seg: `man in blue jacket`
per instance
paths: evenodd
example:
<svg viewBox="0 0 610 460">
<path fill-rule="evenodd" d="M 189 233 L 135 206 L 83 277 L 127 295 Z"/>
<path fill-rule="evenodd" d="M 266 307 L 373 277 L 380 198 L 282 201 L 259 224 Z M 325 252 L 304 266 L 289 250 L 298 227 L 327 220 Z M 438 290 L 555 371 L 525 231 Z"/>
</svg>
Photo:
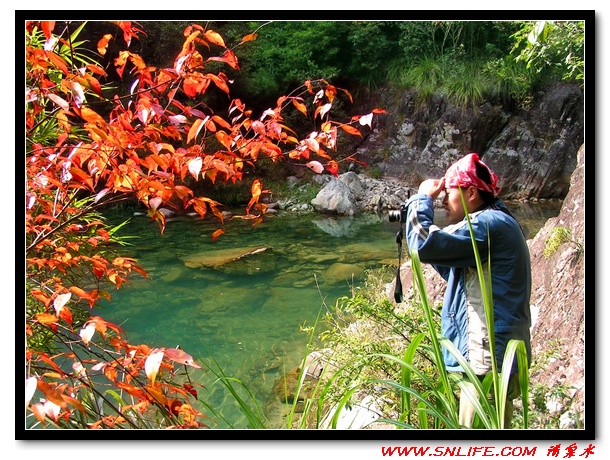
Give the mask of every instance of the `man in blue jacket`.
<svg viewBox="0 0 610 460">
<path fill-rule="evenodd" d="M 417 249 L 421 261 L 432 265 L 447 282 L 441 317 L 441 333 L 452 342 L 472 367 L 481 380 L 492 368 L 486 318 L 471 236 L 460 192 L 463 194 L 485 275 L 491 269 L 496 359 L 501 372 L 505 349 L 510 339 L 524 340 L 528 353 L 528 362 L 531 362 L 530 329 L 531 322 L 530 307 L 531 279 L 530 253 L 522 230 L 503 202 L 497 198 L 499 191 L 497 175 L 474 153 L 470 153 L 450 166 L 443 178 L 426 180 L 421 183 L 417 194 L 408 199 L 406 218 L 406 238 L 409 249 Z M 504 423 L 508 428 L 512 419 L 513 399 L 519 396 L 516 359 L 512 367 Z M 472 427 L 475 409 L 462 390 L 459 421 L 462 426 Z M 441 229 L 434 222 L 434 201 L 442 192 L 446 193 L 443 202 L 450 225 Z M 443 349 L 446 370 L 453 372 L 464 372 L 457 360 L 447 349 Z"/>
</svg>

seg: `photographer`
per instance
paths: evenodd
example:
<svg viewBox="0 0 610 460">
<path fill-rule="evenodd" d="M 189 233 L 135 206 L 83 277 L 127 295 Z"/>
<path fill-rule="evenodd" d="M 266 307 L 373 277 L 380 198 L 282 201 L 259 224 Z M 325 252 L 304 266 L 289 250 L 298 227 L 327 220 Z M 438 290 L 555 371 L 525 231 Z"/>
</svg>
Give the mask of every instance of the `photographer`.
<svg viewBox="0 0 610 460">
<path fill-rule="evenodd" d="M 406 206 L 406 241 L 410 249 L 417 248 L 421 262 L 430 263 L 447 282 L 441 317 L 441 334 L 453 342 L 481 379 L 491 370 L 491 356 L 482 295 L 477 272 L 472 240 L 459 190 L 463 193 L 486 279 L 489 266 L 491 271 L 494 317 L 496 360 L 501 370 L 506 345 L 510 339 L 524 340 L 528 353 L 528 362 L 531 362 L 530 329 L 530 308 L 531 276 L 530 257 L 525 238 L 518 223 L 510 213 L 502 200 L 498 199 L 497 176 L 481 161 L 476 153 L 470 153 L 450 166 L 443 178 L 425 180 L 420 185 L 417 194 L 408 199 Z M 513 364 L 507 398 L 505 427 L 510 427 L 513 409 L 513 399 L 519 396 L 517 360 Z M 434 201 L 442 192 L 446 193 L 443 202 L 450 225 L 442 229 L 434 224 Z M 462 426 L 473 427 L 474 409 L 466 396 L 461 395 L 459 421 Z M 455 357 L 443 348 L 443 357 L 447 371 L 463 372 Z"/>
</svg>

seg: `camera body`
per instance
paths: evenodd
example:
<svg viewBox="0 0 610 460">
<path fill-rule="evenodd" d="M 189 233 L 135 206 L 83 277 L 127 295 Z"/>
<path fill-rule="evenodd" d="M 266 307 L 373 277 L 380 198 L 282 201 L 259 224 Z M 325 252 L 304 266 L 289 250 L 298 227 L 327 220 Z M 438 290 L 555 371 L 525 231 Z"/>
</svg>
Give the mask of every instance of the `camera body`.
<svg viewBox="0 0 610 460">
<path fill-rule="evenodd" d="M 399 222 L 403 223 L 406 222 L 407 211 L 407 207 L 406 204 L 402 204 L 398 210 L 390 210 L 388 213 L 388 218 L 389 222 Z"/>
</svg>

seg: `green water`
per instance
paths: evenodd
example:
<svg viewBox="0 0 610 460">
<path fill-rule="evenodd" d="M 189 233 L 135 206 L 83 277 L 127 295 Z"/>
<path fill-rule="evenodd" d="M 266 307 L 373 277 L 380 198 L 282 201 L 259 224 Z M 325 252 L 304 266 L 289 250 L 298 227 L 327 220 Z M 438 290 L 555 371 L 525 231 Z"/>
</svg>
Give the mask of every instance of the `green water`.
<svg viewBox="0 0 610 460">
<path fill-rule="evenodd" d="M 286 213 L 268 216 L 260 223 L 236 219 L 225 222 L 226 233 L 213 243 L 211 235 L 216 228 L 213 223 L 184 217 L 169 222 L 162 236 L 156 223 L 143 216 L 134 216 L 132 211 L 108 215 L 109 222 L 118 223 L 130 217 L 121 234 L 138 236 L 122 254 L 138 259 L 149 275 L 146 279 L 136 274 L 117 291 L 112 291 L 112 302 L 104 302 L 99 310 L 92 312 L 122 326 L 132 343 L 144 343 L 156 347 L 180 347 L 206 367 L 215 367 L 214 360 L 227 376 L 240 379 L 252 394 L 268 420 L 267 427 L 280 427 L 282 422 L 273 388 L 283 374 L 296 366 L 304 358 L 310 335 L 301 328 L 315 325 L 318 316 L 362 281 L 364 270 L 397 264 L 396 232 L 398 223 L 389 223 L 386 216 L 367 215 L 356 217 L 331 218 L 316 214 L 298 215 Z M 195 371 L 190 376 L 205 386 L 199 390 L 199 397 L 220 413 L 199 408 L 210 416 L 210 428 L 246 428 L 247 421 L 233 398 L 211 373 Z M 548 217 L 558 215 L 558 205 L 543 206 L 535 205 L 513 210 L 533 235 Z M 236 256 L 256 252 L 240 258 Z"/>
</svg>

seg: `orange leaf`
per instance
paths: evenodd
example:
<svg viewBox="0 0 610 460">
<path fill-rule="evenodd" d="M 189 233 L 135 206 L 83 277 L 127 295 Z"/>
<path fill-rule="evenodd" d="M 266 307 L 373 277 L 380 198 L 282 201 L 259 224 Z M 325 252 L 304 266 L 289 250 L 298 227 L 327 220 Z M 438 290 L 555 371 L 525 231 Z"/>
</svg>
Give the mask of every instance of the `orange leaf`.
<svg viewBox="0 0 610 460">
<path fill-rule="evenodd" d="M 341 124 L 340 127 L 341 128 L 348 133 L 352 135 L 356 135 L 362 137 L 362 135 L 358 129 L 352 126 L 344 124 Z"/>
<path fill-rule="evenodd" d="M 232 127 L 229 123 L 219 116 L 218 115 L 214 115 L 212 118 L 215 122 L 226 129 L 229 129 L 229 131 Z"/>
<path fill-rule="evenodd" d="M 87 107 L 82 107 L 80 114 L 84 120 L 93 124 L 100 127 L 105 127 L 106 123 L 103 117 L 102 117 L 93 110 Z"/>
<path fill-rule="evenodd" d="M 208 30 L 204 33 L 205 37 L 210 43 L 226 48 L 226 46 L 223 39 L 220 34 L 212 30 Z"/>
<path fill-rule="evenodd" d="M 59 319 L 54 315 L 47 313 L 41 313 L 36 315 L 36 320 L 42 324 L 47 324 L 45 325 L 57 323 Z"/>
<path fill-rule="evenodd" d="M 190 129 L 187 138 L 187 144 L 191 142 L 191 140 L 195 139 L 196 137 L 199 133 L 204 124 L 204 120 L 200 119 L 197 119 L 193 124 Z"/>
<path fill-rule="evenodd" d="M 281 157 L 282 153 L 281 149 L 276 145 L 269 142 L 266 142 L 262 147 L 262 151 L 266 154 L 274 161 L 278 158 Z"/>
<path fill-rule="evenodd" d="M 254 204 L 258 203 L 260 196 L 263 192 L 262 187 L 262 183 L 259 179 L 255 179 L 252 185 L 251 190 L 252 197 L 249 202 L 247 207 L 246 208 L 246 212 L 248 215 L 251 208 Z"/>
<path fill-rule="evenodd" d="M 37 388 L 43 393 L 48 400 L 61 407 L 65 409 L 67 405 L 62 396 L 62 394 L 49 384 L 42 380 L 38 380 L 37 384 Z"/>
<path fill-rule="evenodd" d="M 317 152 L 316 152 L 318 156 L 325 159 L 330 160 L 333 158 L 325 152 L 321 147 Z"/>
<path fill-rule="evenodd" d="M 229 89 L 226 83 L 226 79 L 220 76 L 212 74 L 206 74 L 206 77 L 210 79 L 217 87 L 223 91 L 228 95 L 229 93 Z M 221 58 L 209 58 L 208 61 L 225 61 L 225 59 Z M 222 73 L 218 74 L 221 75 L 225 75 Z"/>
<path fill-rule="evenodd" d="M 215 133 L 215 135 L 218 140 L 227 150 L 231 150 L 232 139 L 230 135 L 223 131 L 219 131 Z"/>
<path fill-rule="evenodd" d="M 332 85 L 328 85 L 325 91 L 325 94 L 330 102 L 331 103 L 333 102 L 337 94 L 336 87 Z M 350 94 L 348 93 L 347 93 L 348 95 Z"/>
<path fill-rule="evenodd" d="M 212 241 L 216 241 L 218 238 L 220 236 L 225 233 L 225 230 L 223 229 L 217 229 L 212 235 Z"/>
<path fill-rule="evenodd" d="M 105 70 L 101 67 L 97 65 L 93 64 L 86 64 L 86 68 L 93 73 L 99 75 L 105 76 L 107 77 L 108 75 Z"/>
<path fill-rule="evenodd" d="M 43 353 L 39 353 L 37 358 L 46 363 L 50 366 L 57 372 L 61 375 L 65 375 L 62 369 L 47 355 Z"/>
<path fill-rule="evenodd" d="M 167 399 L 165 395 L 163 393 L 160 388 L 157 387 L 152 385 L 147 385 L 145 388 L 148 394 L 149 399 L 151 397 L 159 403 L 163 405 L 167 405 Z"/>
<path fill-rule="evenodd" d="M 95 300 L 91 295 L 82 289 L 76 286 L 73 286 L 68 289 L 72 292 L 80 297 L 80 298 L 85 299 L 91 302 Z"/>
<path fill-rule="evenodd" d="M 103 92 L 101 86 L 101 85 L 97 79 L 91 75 L 87 73 L 84 77 L 86 80 L 87 84 L 91 90 L 92 90 L 98 95 L 103 98 Z"/>
<path fill-rule="evenodd" d="M 43 292 L 37 289 L 33 289 L 30 293 L 30 294 L 45 305 L 45 307 L 49 305 L 51 300 L 51 297 L 50 297 Z"/>
<path fill-rule="evenodd" d="M 63 58 L 51 51 L 45 51 L 45 53 L 49 60 L 60 70 L 65 74 L 67 75 L 70 73 L 67 64 Z"/>
<path fill-rule="evenodd" d="M 237 57 L 231 50 L 226 50 L 221 57 L 211 57 L 206 60 L 209 61 L 213 61 L 224 62 L 228 64 L 232 68 L 236 70 L 240 70 Z M 219 86 L 219 88 L 223 89 L 228 95 L 228 87 L 226 90 L 224 89 L 226 85 L 223 85 L 223 87 Z M 217 85 L 218 87 L 218 82 Z"/>
<path fill-rule="evenodd" d="M 347 95 L 350 100 L 350 102 L 353 102 L 353 98 L 350 92 L 344 89 L 341 90 Z"/>
<path fill-rule="evenodd" d="M 109 41 L 113 38 L 112 34 L 106 34 L 98 41 L 97 45 L 97 49 L 100 54 L 100 55 L 104 56 L 106 53 Z"/>
<path fill-rule="evenodd" d="M 307 116 L 307 109 L 305 104 L 295 99 L 292 100 L 294 106 L 302 113 L 306 116 Z"/>
<path fill-rule="evenodd" d="M 118 381 L 114 381 L 114 384 L 119 388 L 125 391 L 129 394 L 135 397 L 142 399 L 146 398 L 146 391 L 140 388 L 117 380 Z"/>
<path fill-rule="evenodd" d="M 208 130 L 213 133 L 217 131 L 216 125 L 214 123 L 210 118 L 205 124 L 207 130 Z"/>
<path fill-rule="evenodd" d="M 258 35 L 257 33 L 250 33 L 252 34 L 248 34 L 242 38 L 240 44 L 255 40 L 257 39 Z"/>
<path fill-rule="evenodd" d="M 67 395 L 62 395 L 63 400 L 68 403 L 77 408 L 80 412 L 85 413 L 85 409 L 82 403 L 78 400 Z"/>
<path fill-rule="evenodd" d="M 84 184 L 89 190 L 94 191 L 94 185 L 91 176 L 86 173 L 80 169 L 72 166 L 69 170 L 72 177 L 74 179 L 78 182 Z"/>
</svg>

